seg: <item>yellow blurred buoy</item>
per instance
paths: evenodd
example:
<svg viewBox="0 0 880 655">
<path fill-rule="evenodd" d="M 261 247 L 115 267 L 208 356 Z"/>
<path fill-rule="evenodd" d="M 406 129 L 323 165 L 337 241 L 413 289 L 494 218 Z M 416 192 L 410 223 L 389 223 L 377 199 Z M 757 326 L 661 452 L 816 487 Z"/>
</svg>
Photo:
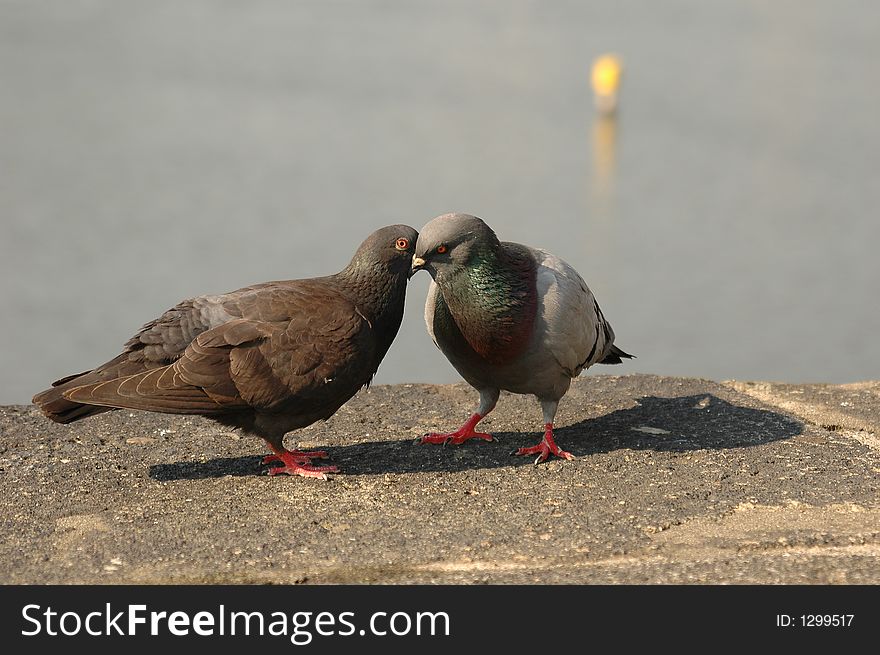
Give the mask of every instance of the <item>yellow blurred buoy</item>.
<svg viewBox="0 0 880 655">
<path fill-rule="evenodd" d="M 611 114 L 617 110 L 619 97 L 619 90 L 623 67 L 621 59 L 613 54 L 605 54 L 596 58 L 593 63 L 591 77 L 595 103 L 597 110 L 604 114 Z"/>
</svg>

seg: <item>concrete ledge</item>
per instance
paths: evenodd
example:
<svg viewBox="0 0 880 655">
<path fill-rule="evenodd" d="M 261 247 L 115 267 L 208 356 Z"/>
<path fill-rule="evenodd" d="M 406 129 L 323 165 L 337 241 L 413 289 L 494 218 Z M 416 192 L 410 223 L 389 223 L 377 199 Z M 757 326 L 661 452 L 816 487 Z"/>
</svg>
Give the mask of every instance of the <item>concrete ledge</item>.
<svg viewBox="0 0 880 655">
<path fill-rule="evenodd" d="M 413 438 L 427 431 L 457 426 L 476 403 L 476 394 L 464 385 L 406 385 L 378 387 L 362 392 L 329 421 L 299 432 L 301 447 L 326 447 L 342 472 L 328 481 L 267 477 L 260 463 L 265 444 L 202 419 L 118 411 L 68 426 L 54 425 L 29 406 L 0 408 L 0 494 L 3 518 L 0 543 L 0 583 L 23 583 L 857 583 L 880 583 L 880 446 L 880 382 L 836 386 L 727 382 L 636 375 L 623 377 L 589 376 L 577 381 L 560 407 L 558 441 L 578 458 L 539 465 L 509 455 L 514 448 L 537 442 L 541 411 L 531 397 L 505 395 L 484 424 L 499 440 L 446 448 L 413 444 Z"/>
</svg>

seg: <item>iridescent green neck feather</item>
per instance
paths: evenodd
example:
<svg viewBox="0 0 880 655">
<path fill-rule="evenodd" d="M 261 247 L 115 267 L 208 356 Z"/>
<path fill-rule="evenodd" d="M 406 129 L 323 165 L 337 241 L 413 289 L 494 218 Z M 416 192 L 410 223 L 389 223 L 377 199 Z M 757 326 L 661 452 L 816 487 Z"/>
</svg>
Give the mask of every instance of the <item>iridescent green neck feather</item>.
<svg viewBox="0 0 880 655">
<path fill-rule="evenodd" d="M 522 353 L 527 346 L 532 335 L 537 304 L 535 279 L 536 266 L 530 252 L 518 244 L 504 243 L 495 248 L 476 248 L 465 265 L 454 268 L 437 280 L 441 292 L 438 296 L 438 303 L 443 302 L 462 337 L 473 350 L 490 364 L 504 364 Z M 441 307 L 440 316 L 445 313 Z"/>
</svg>

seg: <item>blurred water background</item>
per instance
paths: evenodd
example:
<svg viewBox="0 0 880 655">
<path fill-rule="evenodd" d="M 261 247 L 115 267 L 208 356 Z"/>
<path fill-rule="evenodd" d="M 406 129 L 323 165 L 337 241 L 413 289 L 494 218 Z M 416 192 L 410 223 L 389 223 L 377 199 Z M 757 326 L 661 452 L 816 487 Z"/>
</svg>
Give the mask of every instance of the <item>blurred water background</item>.
<svg viewBox="0 0 880 655">
<path fill-rule="evenodd" d="M 436 214 L 461 210 L 483 217 L 505 239 L 545 247 L 571 262 L 590 283 L 623 348 L 639 356 L 630 364 L 592 369 L 604 373 L 646 372 L 699 377 L 841 382 L 880 377 L 880 236 L 878 167 L 880 151 L 880 4 L 854 1 L 631 2 L 455 1 L 198 1 L 0 0 L 0 403 L 24 403 L 53 379 L 103 363 L 145 322 L 187 296 L 231 290 L 254 282 L 328 274 L 343 267 L 360 241 L 377 226 L 400 222 L 419 228 Z M 375 382 L 453 382 L 459 377 L 426 336 L 421 313 L 429 277 L 421 273 L 411 283 L 403 327 Z M 620 111 L 614 121 L 596 116 L 589 86 L 591 61 L 602 52 L 618 52 L 625 64 Z"/>
</svg>

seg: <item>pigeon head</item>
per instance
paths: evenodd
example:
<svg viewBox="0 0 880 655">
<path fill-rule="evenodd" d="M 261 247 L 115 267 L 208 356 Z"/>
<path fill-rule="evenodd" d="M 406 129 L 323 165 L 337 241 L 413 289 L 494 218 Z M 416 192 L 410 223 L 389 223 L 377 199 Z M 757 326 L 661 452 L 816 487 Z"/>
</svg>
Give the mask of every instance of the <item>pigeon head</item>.
<svg viewBox="0 0 880 655">
<path fill-rule="evenodd" d="M 468 267 L 477 259 L 491 252 L 496 252 L 500 246 L 498 238 L 489 226 L 479 218 L 468 214 L 452 213 L 436 217 L 424 226 L 418 238 L 412 263 L 412 274 L 420 270 L 427 270 L 435 280 L 449 276 Z"/>
<path fill-rule="evenodd" d="M 405 275 L 409 272 L 413 255 L 418 237 L 418 232 L 410 226 L 404 225 L 392 225 L 378 229 L 365 239 L 353 256 L 352 261 L 353 268 L 383 269 L 394 275 Z"/>
</svg>

